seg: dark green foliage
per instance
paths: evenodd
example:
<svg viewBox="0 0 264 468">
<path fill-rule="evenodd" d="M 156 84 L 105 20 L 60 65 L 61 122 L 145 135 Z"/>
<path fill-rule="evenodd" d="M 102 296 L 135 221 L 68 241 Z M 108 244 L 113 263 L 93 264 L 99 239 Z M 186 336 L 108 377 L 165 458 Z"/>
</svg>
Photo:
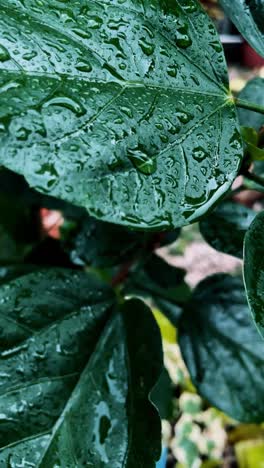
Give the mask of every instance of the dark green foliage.
<svg viewBox="0 0 264 468">
<path fill-rule="evenodd" d="M 264 390 L 264 343 L 251 319 L 242 280 L 228 275 L 215 275 L 207 278 L 198 285 L 189 304 L 187 304 L 179 325 L 180 343 L 181 350 L 193 381 L 201 395 L 214 405 L 235 419 L 246 422 L 262 422 L 264 418 L 264 406 L 262 397 Z"/>
<path fill-rule="evenodd" d="M 243 242 L 245 234 L 256 214 L 254 211 L 238 203 L 230 202 L 225 202 L 217 206 L 213 213 L 200 222 L 200 231 L 207 242 L 215 249 L 231 255 L 243 258 Z"/>
<path fill-rule="evenodd" d="M 264 228 L 264 213 L 262 212 L 256 217 L 247 233 L 245 238 L 244 251 L 245 258 L 244 267 L 244 276 L 248 301 L 255 321 L 258 328 L 262 335 L 264 334 L 264 278 L 263 274 L 264 266 L 264 240 L 263 236 Z"/>
<path fill-rule="evenodd" d="M 176 326 L 182 311 L 181 305 L 188 300 L 190 294 L 190 290 L 184 279 L 186 272 L 182 269 L 171 266 L 161 258 L 156 255 L 152 255 L 143 265 L 141 264 L 131 273 L 126 285 L 125 292 L 128 294 L 132 294 L 147 298 L 151 297 L 155 304 L 167 317 Z"/>
<path fill-rule="evenodd" d="M 59 2 L 52 0 L 40 7 L 31 0 L 1 0 L 0 5 L 1 10 L 0 37 L 4 38 L 0 68 L 1 105 L 0 162 L 6 167 L 24 175 L 28 182 L 39 191 L 84 207 L 95 217 L 138 229 L 161 230 L 182 226 L 200 217 L 228 190 L 238 171 L 242 156 L 242 149 L 234 103 L 229 95 L 227 73 L 223 51 L 214 27 L 196 0 L 189 0 L 170 2 L 155 1 L 153 6 L 146 0 L 140 3 L 136 0 L 98 2 L 88 1 Z"/>
<path fill-rule="evenodd" d="M 0 468 L 32 467 L 37 468 L 154 468 L 161 449 L 161 418 L 172 418 L 172 386 L 162 361 L 162 344 L 159 329 L 148 304 L 162 312 L 175 325 L 183 355 L 193 381 L 199 391 L 208 401 L 236 419 L 251 422 L 264 420 L 264 344 L 249 311 L 242 280 L 224 274 L 206 278 L 193 292 L 185 281 L 185 270 L 169 265 L 155 250 L 179 240 L 181 227 L 199 220 L 203 236 L 214 248 L 240 258 L 245 257 L 244 273 L 249 305 L 258 328 L 263 335 L 263 254 L 264 214 L 255 215 L 261 204 L 251 209 L 233 202 L 232 183 L 241 172 L 244 176 L 243 186 L 263 190 L 264 117 L 249 109 L 264 113 L 263 79 L 257 78 L 248 83 L 237 99 L 230 94 L 224 53 L 214 25 L 196 0 L 46 0 L 0 0 L 0 407 Z M 223 6 L 250 43 L 263 55 L 263 1 L 222 0 Z M 53 239 L 44 228 L 42 208 L 59 211 L 65 220 Z M 253 170 L 258 178 L 258 184 L 252 182 L 248 169 Z M 244 107 L 237 116 L 236 105 Z"/>
<path fill-rule="evenodd" d="M 0 290 L 1 310 L 1 339 L 0 370 L 1 374 L 0 401 L 1 411 L 0 454 L 2 466 L 18 466 L 21 462 L 44 468 L 59 465 L 73 467 L 77 465 L 100 466 L 132 467 L 138 465 L 154 466 L 154 460 L 159 457 L 160 424 L 155 410 L 148 400 L 148 395 L 162 369 L 159 331 L 150 311 L 139 301 L 131 301 L 124 304 L 121 310 L 113 310 L 114 296 L 110 288 L 89 275 L 69 270 L 41 270 L 21 277 L 1 286 Z M 141 327 L 134 331 L 140 317 Z M 144 433 L 145 445 L 139 443 Z M 154 362 L 150 367 L 150 355 Z M 134 416 L 144 414 L 141 419 Z"/>
</svg>

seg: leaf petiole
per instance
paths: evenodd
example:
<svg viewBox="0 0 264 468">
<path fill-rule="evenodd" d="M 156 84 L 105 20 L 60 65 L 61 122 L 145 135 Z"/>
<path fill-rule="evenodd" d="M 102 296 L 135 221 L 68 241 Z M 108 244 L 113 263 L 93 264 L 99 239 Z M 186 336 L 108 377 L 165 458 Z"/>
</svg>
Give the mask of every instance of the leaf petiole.
<svg viewBox="0 0 264 468">
<path fill-rule="evenodd" d="M 242 175 L 248 179 L 255 182 L 256 183 L 261 186 L 264 187 L 264 178 L 259 176 L 256 174 L 252 173 L 248 171 L 247 171 Z"/>
<path fill-rule="evenodd" d="M 257 112 L 263 114 L 264 114 L 264 106 L 261 106 L 257 104 L 250 102 L 234 97 L 234 102 L 236 106 L 242 108 Z"/>
</svg>

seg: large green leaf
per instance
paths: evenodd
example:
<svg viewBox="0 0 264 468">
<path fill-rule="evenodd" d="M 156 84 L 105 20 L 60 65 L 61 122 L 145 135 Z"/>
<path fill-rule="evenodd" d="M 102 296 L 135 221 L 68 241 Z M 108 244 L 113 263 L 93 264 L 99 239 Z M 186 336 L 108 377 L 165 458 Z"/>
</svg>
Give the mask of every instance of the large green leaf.
<svg viewBox="0 0 264 468">
<path fill-rule="evenodd" d="M 154 459 L 159 458 L 160 444 L 160 423 L 156 410 L 148 400 L 148 395 L 162 368 L 161 346 L 158 328 L 150 311 L 143 303 L 136 301 L 127 302 L 120 311 L 112 312 L 114 297 L 109 288 L 91 276 L 66 270 L 46 271 L 42 270 L 19 278 L 0 287 L 1 314 L 0 395 L 1 420 L 0 437 L 0 458 L 3 468 L 23 466 L 47 468 L 84 466 L 91 467 L 154 467 Z"/>
<path fill-rule="evenodd" d="M 224 202 L 217 207 L 210 215 L 200 222 L 200 231 L 207 242 L 214 248 L 219 251 L 241 258 L 243 258 L 243 243 L 245 234 L 256 215 L 254 211 L 238 203 L 230 202 Z"/>
<path fill-rule="evenodd" d="M 257 77 L 249 81 L 246 85 L 238 95 L 239 99 L 251 102 L 260 105 L 264 106 L 264 78 Z M 242 126 L 251 127 L 255 128 L 258 131 L 264 124 L 264 116 L 263 114 L 241 108 L 238 108 L 238 115 L 240 122 Z M 264 19 L 263 22 L 264 25 Z"/>
<path fill-rule="evenodd" d="M 190 290 L 184 279 L 186 273 L 185 270 L 170 265 L 160 257 L 154 254 L 152 254 L 145 263 L 143 267 L 141 263 L 130 275 L 125 288 L 127 294 L 134 294 L 141 297 L 152 298 L 155 304 L 160 310 L 174 325 L 177 325 L 178 320 L 182 312 L 182 304 L 188 300 L 190 294 Z"/>
<path fill-rule="evenodd" d="M 255 219 L 251 225 L 245 237 L 244 248 L 244 277 L 248 301 L 256 324 L 262 335 L 264 336 L 264 241 L 263 237 L 264 227 L 264 212 L 261 212 Z"/>
<path fill-rule="evenodd" d="M 54 0 L 38 3 L 34 0 L 0 0 L 1 15 L 0 26 L 1 61 L 0 66 L 0 163 L 25 176 L 29 183 L 38 190 L 87 208 L 90 214 L 107 221 L 144 229 L 167 229 L 187 224 L 203 215 L 229 188 L 237 173 L 242 155 L 242 148 L 234 105 L 229 93 L 227 73 L 223 51 L 214 27 L 196 0 L 177 0 L 173 2 L 126 0 L 106 0 L 97 2 L 90 0 L 58 1 Z"/>
<path fill-rule="evenodd" d="M 257 331 L 251 317 L 247 302 L 242 279 L 241 278 L 218 274 L 207 278 L 199 284 L 193 295 L 191 302 L 187 305 L 179 326 L 179 337 L 181 350 L 193 382 L 201 395 L 214 405 L 235 419 L 247 422 L 262 422 L 264 418 L 264 402 L 263 398 L 264 386 L 264 343 Z"/>
<path fill-rule="evenodd" d="M 226 13 L 230 18 L 237 28 L 247 41 L 260 55 L 264 57 L 264 0 L 219 0 Z"/>
</svg>

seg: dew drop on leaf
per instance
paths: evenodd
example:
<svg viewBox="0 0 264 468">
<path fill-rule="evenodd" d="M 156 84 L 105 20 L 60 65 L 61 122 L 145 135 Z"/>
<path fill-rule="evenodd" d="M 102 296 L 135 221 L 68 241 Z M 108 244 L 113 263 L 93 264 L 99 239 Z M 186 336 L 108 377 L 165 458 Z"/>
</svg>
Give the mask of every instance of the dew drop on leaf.
<svg viewBox="0 0 264 468">
<path fill-rule="evenodd" d="M 177 75 L 177 67 L 175 65 L 171 65 L 167 67 L 167 74 L 172 77 L 176 77 Z"/>
<path fill-rule="evenodd" d="M 137 170 L 138 170 L 144 174 L 147 175 L 153 174 L 156 171 L 157 167 L 156 157 L 151 157 L 139 149 L 134 149 L 132 150 L 128 150 L 128 156 L 131 161 Z"/>
<path fill-rule="evenodd" d="M 0 62 L 4 62 L 10 59 L 10 55 L 8 51 L 4 46 L 0 45 Z"/>
<path fill-rule="evenodd" d="M 47 101 L 43 104 L 43 108 L 53 105 L 55 105 L 63 107 L 68 109 L 74 112 L 77 116 L 81 116 L 82 115 L 86 112 L 84 108 L 76 101 L 68 97 L 62 96 L 58 96 L 60 97 L 55 97 Z"/>
<path fill-rule="evenodd" d="M 209 154 L 200 146 L 195 148 L 194 148 L 193 152 L 193 156 L 197 161 L 201 161 L 207 157 L 209 157 Z"/>
<path fill-rule="evenodd" d="M 153 54 L 155 48 L 153 44 L 142 38 L 141 40 L 140 38 L 139 44 L 141 48 L 145 55 L 149 56 Z"/>
<path fill-rule="evenodd" d="M 85 72 L 90 73 L 92 71 L 92 67 L 90 63 L 86 61 L 78 61 L 76 65 L 75 66 L 76 69 L 82 72 Z"/>
</svg>

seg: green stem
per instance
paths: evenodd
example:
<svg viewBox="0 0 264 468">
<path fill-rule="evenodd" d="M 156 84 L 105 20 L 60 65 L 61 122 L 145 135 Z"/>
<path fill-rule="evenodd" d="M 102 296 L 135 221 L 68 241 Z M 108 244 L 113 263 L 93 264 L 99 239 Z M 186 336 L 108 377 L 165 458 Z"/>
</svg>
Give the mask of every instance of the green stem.
<svg viewBox="0 0 264 468">
<path fill-rule="evenodd" d="M 243 175 L 248 179 L 255 182 L 256 183 L 261 186 L 264 187 L 264 178 L 261 177 L 255 174 L 248 171 L 246 171 Z"/>
<path fill-rule="evenodd" d="M 234 98 L 234 101 L 237 107 L 245 108 L 246 109 L 257 112 L 263 114 L 264 114 L 264 106 L 261 106 L 257 104 L 239 99 L 240 98 Z"/>
</svg>

